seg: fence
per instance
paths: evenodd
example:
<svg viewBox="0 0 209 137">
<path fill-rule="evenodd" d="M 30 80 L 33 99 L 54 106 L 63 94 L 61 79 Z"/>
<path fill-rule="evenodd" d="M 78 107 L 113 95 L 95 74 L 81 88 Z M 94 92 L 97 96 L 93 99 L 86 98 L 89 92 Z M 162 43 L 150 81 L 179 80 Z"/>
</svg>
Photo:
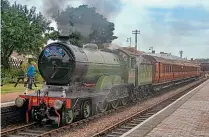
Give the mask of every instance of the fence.
<svg viewBox="0 0 209 137">
<path fill-rule="evenodd" d="M 21 62 L 22 64 L 24 60 L 22 59 L 11 59 L 10 57 L 9 62 L 9 64 L 11 68 L 18 69 L 22 68 L 21 67 Z"/>
</svg>

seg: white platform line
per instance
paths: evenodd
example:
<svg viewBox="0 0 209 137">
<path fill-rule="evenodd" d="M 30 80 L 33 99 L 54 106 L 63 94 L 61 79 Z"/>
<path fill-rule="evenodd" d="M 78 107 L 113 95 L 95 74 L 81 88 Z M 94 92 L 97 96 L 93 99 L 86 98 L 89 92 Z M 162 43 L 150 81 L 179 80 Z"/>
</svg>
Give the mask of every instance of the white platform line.
<svg viewBox="0 0 209 137">
<path fill-rule="evenodd" d="M 190 91 L 186 94 L 181 97 L 166 107 L 150 117 L 138 125 L 133 128 L 122 135 L 119 137 L 124 137 L 128 135 L 139 128 L 141 126 L 147 122 L 152 119 L 156 116 L 158 115 L 170 107 L 174 104 L 178 102 L 180 100 L 187 96 L 199 88 L 201 88 L 199 89 L 203 88 L 204 85 L 209 83 L 209 80 L 206 81 L 192 90 Z"/>
<path fill-rule="evenodd" d="M 15 101 L 11 101 L 9 102 L 1 103 L 1 108 L 4 107 L 11 106 L 15 104 Z"/>
</svg>

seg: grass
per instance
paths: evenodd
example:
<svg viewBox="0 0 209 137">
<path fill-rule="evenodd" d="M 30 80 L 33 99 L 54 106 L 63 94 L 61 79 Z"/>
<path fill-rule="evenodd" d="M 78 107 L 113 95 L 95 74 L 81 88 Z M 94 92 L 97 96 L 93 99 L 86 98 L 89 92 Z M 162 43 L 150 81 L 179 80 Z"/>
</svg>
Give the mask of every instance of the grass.
<svg viewBox="0 0 209 137">
<path fill-rule="evenodd" d="M 15 88 L 14 85 L 16 84 L 6 84 L 2 86 L 1 87 L 1 94 L 3 94 L 15 92 L 23 92 L 26 88 L 25 89 L 24 84 L 18 84 Z M 33 84 L 33 89 L 36 90 L 40 89 L 42 86 L 42 84 L 36 84 L 37 86 L 36 88 Z"/>
</svg>

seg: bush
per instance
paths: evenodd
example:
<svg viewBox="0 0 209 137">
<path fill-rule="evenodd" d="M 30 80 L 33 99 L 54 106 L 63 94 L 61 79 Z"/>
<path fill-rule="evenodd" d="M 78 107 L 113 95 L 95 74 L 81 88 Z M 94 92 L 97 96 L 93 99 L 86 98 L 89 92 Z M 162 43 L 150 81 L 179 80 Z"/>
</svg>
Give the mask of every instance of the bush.
<svg viewBox="0 0 209 137">
<path fill-rule="evenodd" d="M 41 83 L 43 83 L 44 80 L 38 71 L 35 75 L 35 81 Z"/>
<path fill-rule="evenodd" d="M 26 74 L 27 70 L 28 64 L 26 62 L 23 62 L 22 66 L 21 64 L 21 67 Z"/>
<path fill-rule="evenodd" d="M 17 76 L 19 72 L 19 70 L 15 69 L 2 69 L 1 72 L 1 77 L 3 84 L 5 84 L 10 83 L 15 81 Z"/>
</svg>

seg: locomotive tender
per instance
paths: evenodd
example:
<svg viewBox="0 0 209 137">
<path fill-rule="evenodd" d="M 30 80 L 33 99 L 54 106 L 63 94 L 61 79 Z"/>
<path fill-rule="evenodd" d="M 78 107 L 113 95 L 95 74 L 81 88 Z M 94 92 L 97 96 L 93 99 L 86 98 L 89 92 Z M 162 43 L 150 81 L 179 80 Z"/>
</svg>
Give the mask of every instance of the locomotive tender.
<svg viewBox="0 0 209 137">
<path fill-rule="evenodd" d="M 72 45 L 66 41 L 59 41 L 47 45 L 41 53 L 38 62 L 38 66 L 40 73 L 46 82 L 41 89 L 31 94 L 20 95 L 15 101 L 16 105 L 19 107 L 26 107 L 26 121 L 38 121 L 49 120 L 58 124 L 58 126 L 73 122 L 77 118 L 87 118 L 99 112 L 103 112 L 111 108 L 116 108 L 120 105 L 126 105 L 128 102 L 137 100 L 155 93 L 159 90 L 169 85 L 171 85 L 200 76 L 200 68 L 199 64 L 183 61 L 167 59 L 144 54 L 138 56 L 128 51 L 120 49 L 114 50 L 103 49 L 99 50 L 97 46 L 92 44 L 87 44 L 82 48 Z"/>
</svg>

